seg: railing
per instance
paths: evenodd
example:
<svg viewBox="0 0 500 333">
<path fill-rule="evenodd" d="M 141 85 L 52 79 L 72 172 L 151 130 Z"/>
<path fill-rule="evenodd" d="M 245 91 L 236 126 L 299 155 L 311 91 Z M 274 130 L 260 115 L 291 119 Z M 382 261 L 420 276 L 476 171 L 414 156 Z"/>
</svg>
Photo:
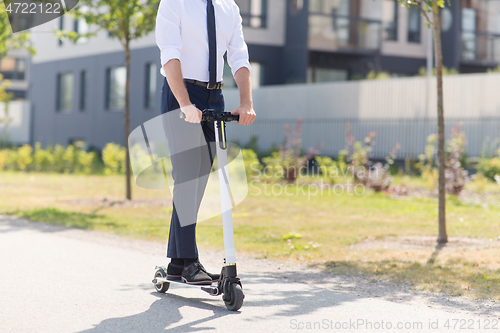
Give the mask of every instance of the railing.
<svg viewBox="0 0 500 333">
<path fill-rule="evenodd" d="M 381 39 L 383 26 L 380 20 L 369 19 L 355 16 L 341 15 L 337 15 L 335 11 L 331 14 L 319 13 L 310 13 L 309 18 L 309 46 L 311 50 L 330 51 L 376 51 L 380 50 L 381 44 Z"/>
<path fill-rule="evenodd" d="M 397 142 L 401 145 L 397 155 L 398 159 L 412 158 L 417 159 L 420 154 L 424 154 L 428 136 L 437 133 L 437 120 L 433 118 L 416 118 L 408 119 L 386 118 L 382 119 L 372 118 L 362 119 L 356 118 L 324 119 L 303 119 L 301 126 L 301 137 L 304 151 L 318 147 L 321 155 L 338 156 L 340 150 L 345 149 L 346 132 L 346 123 L 350 123 L 350 130 L 356 141 L 363 141 L 371 131 L 376 133 L 375 142 L 371 155 L 377 159 L 384 159 L 392 149 Z M 469 157 L 477 157 L 484 153 L 494 155 L 500 141 L 500 117 L 470 118 L 449 117 L 445 119 L 445 134 L 447 141 L 451 136 L 451 129 L 461 121 L 463 130 L 467 138 L 466 150 Z M 257 144 L 259 148 L 265 151 L 271 148 L 273 143 L 277 147 L 285 140 L 285 124 L 294 130 L 298 119 L 285 118 L 283 119 L 256 119 L 253 125 L 254 131 L 248 136 L 243 136 L 240 128 L 228 128 L 228 137 L 240 144 L 244 145 L 249 142 L 252 135 L 258 138 Z M 258 127 L 258 132 L 254 129 Z"/>
<path fill-rule="evenodd" d="M 462 31 L 461 39 L 462 43 L 462 61 L 476 62 L 488 64 L 496 63 L 500 63 L 500 34 L 478 31 Z"/>
</svg>

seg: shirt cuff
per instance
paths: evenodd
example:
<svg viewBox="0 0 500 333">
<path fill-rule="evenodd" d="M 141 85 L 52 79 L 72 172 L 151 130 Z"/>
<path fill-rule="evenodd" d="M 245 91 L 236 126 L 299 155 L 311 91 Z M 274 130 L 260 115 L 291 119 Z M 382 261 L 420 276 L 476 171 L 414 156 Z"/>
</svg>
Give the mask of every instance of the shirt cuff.
<svg viewBox="0 0 500 333">
<path fill-rule="evenodd" d="M 240 68 L 245 67 L 251 72 L 251 67 L 248 61 L 242 61 L 235 63 L 231 68 L 233 76 L 233 78 L 235 74 Z"/>
<path fill-rule="evenodd" d="M 161 65 L 162 67 L 169 61 L 173 59 L 179 59 L 180 61 L 180 57 L 181 53 L 179 49 L 174 47 L 168 47 L 161 50 Z"/>
</svg>

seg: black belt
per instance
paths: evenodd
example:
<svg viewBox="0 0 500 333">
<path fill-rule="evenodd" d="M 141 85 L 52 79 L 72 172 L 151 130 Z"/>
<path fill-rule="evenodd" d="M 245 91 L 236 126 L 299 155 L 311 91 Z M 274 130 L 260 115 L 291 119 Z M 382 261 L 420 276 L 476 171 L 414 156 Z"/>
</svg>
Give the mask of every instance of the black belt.
<svg viewBox="0 0 500 333">
<path fill-rule="evenodd" d="M 210 90 L 215 90 L 222 89 L 223 87 L 223 83 L 221 82 L 216 83 L 216 85 L 212 87 L 209 87 L 209 82 L 205 82 L 199 81 L 192 79 L 184 79 L 184 81 L 189 83 L 204 87 Z"/>
</svg>

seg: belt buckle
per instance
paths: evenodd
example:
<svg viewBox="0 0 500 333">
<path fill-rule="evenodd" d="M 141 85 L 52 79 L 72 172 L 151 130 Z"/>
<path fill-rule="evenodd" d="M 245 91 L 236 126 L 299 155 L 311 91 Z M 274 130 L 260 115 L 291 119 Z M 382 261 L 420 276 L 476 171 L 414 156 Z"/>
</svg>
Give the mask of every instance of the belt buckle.
<svg viewBox="0 0 500 333">
<path fill-rule="evenodd" d="M 210 87 L 210 82 L 208 82 L 206 88 L 209 90 L 214 90 L 221 89 L 222 87 L 222 83 L 217 83 L 212 87 Z"/>
</svg>

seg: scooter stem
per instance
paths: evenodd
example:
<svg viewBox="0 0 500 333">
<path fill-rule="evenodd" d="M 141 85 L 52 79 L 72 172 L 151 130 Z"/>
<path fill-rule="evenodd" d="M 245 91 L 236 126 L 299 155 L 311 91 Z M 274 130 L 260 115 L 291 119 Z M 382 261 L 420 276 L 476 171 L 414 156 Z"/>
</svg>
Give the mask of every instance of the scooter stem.
<svg viewBox="0 0 500 333">
<path fill-rule="evenodd" d="M 228 167 L 227 148 L 225 132 L 225 123 L 222 121 L 215 121 L 216 131 L 216 145 L 217 149 L 216 152 L 218 168 L 219 182 L 221 197 L 222 218 L 225 255 L 225 261 L 226 265 L 233 265 L 236 263 L 232 215 L 232 207 L 229 183 Z"/>
</svg>

